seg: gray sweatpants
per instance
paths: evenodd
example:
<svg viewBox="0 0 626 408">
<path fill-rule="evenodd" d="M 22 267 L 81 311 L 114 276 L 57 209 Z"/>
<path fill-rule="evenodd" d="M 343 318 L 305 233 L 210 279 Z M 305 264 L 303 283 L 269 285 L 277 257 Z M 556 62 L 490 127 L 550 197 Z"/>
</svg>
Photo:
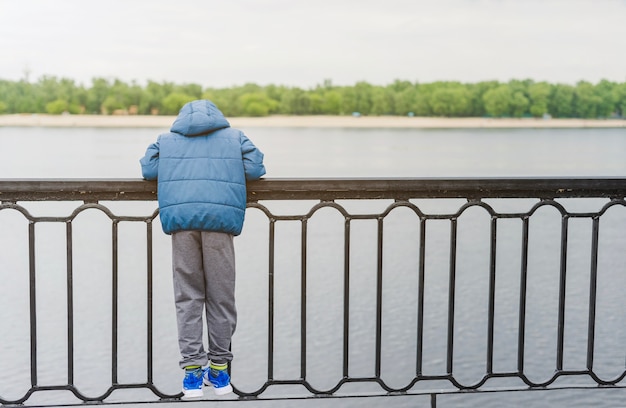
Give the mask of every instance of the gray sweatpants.
<svg viewBox="0 0 626 408">
<path fill-rule="evenodd" d="M 237 314 L 235 304 L 235 261 L 233 237 L 231 234 L 216 232 L 181 231 L 172 234 L 173 268 L 173 277 L 179 344 L 181 356 L 180 367 L 195 365 L 205 366 L 209 360 L 218 364 L 230 362 L 233 356 L 230 350 L 231 339 L 236 327 Z M 205 309 L 208 332 L 208 355 L 203 348 L 203 313 Z"/>
</svg>

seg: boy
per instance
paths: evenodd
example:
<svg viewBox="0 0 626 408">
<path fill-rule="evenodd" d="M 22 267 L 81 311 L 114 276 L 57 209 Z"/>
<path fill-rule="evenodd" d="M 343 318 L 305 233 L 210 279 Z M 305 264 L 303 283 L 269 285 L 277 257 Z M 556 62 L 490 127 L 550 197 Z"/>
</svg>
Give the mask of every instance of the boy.
<svg viewBox="0 0 626 408">
<path fill-rule="evenodd" d="M 236 327 L 235 286 L 235 262 L 233 237 L 240 234 L 243 226 L 246 204 L 246 180 L 257 180 L 265 174 L 262 152 L 240 131 L 232 128 L 222 113 L 210 100 L 195 100 L 182 107 L 169 132 L 159 136 L 156 142 L 149 146 L 144 157 L 140 160 L 143 177 L 148 180 L 158 180 L 158 201 L 163 232 L 172 236 L 173 282 L 176 308 L 179 346 L 181 354 L 180 367 L 186 371 L 183 381 L 183 399 L 203 397 L 202 384 L 212 385 L 215 393 L 220 396 L 232 392 L 227 368 L 233 356 L 230 350 L 231 339 Z M 206 354 L 203 345 L 203 312 L 206 308 L 209 345 Z"/>
</svg>

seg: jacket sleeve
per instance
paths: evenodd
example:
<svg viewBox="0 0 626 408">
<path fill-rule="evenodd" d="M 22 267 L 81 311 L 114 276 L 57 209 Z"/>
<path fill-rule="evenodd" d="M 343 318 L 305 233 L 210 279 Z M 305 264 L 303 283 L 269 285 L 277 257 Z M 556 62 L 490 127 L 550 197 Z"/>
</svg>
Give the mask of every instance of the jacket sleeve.
<svg viewBox="0 0 626 408">
<path fill-rule="evenodd" d="M 261 178 L 266 172 L 263 162 L 264 155 L 246 136 L 246 135 L 242 133 L 241 138 L 242 155 L 246 180 L 252 181 Z"/>
<path fill-rule="evenodd" d="M 142 171 L 142 175 L 144 179 L 149 180 L 156 180 L 158 175 L 159 146 L 159 142 L 158 140 L 154 143 L 153 143 L 148 147 L 144 157 L 140 161 Z"/>
</svg>

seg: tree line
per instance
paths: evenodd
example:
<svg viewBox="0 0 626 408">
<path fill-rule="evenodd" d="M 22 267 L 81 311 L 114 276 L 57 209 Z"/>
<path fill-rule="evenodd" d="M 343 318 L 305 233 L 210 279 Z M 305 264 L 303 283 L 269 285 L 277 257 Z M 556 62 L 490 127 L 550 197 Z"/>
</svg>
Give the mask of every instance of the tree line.
<svg viewBox="0 0 626 408">
<path fill-rule="evenodd" d="M 385 115 L 453 117 L 543 117 L 547 115 L 558 118 L 597 118 L 626 117 L 626 84 L 604 80 L 595 83 L 580 81 L 574 85 L 557 83 L 537 82 L 532 80 L 490 81 L 467 83 L 448 81 L 422 83 L 399 80 L 385 86 L 375 85 L 362 81 L 350 86 L 335 86 L 329 79 L 311 89 L 275 85 L 261 86 L 253 83 L 225 88 L 213 88 L 191 83 L 185 84 L 149 81 L 143 86 L 134 81 L 129 84 L 118 79 L 93 78 L 89 87 L 70 79 L 44 76 L 34 82 L 0 80 L 0 114 L 19 113 L 36 113 L 175 115 L 186 102 L 196 99 L 210 99 L 228 116 L 307 115 Z"/>
</svg>

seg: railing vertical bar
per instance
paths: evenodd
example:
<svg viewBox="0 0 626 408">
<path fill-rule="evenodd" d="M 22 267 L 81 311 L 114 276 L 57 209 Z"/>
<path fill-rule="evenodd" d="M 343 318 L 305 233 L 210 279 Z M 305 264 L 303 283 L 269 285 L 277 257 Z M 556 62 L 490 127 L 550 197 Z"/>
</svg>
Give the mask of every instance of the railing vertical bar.
<svg viewBox="0 0 626 408">
<path fill-rule="evenodd" d="M 569 218 L 567 215 L 563 217 L 561 225 L 561 240 L 560 263 L 559 294 L 558 326 L 557 343 L 557 349 L 556 368 L 559 372 L 563 370 L 564 354 L 564 334 L 565 318 L 566 288 L 567 266 L 568 225 Z"/>
<path fill-rule="evenodd" d="M 497 235 L 497 218 L 492 216 L 491 223 L 490 252 L 490 266 L 489 289 L 488 318 L 488 333 L 487 356 L 487 373 L 492 375 L 493 371 L 494 339 L 495 311 L 496 269 Z"/>
<path fill-rule="evenodd" d="M 146 226 L 147 252 L 146 257 L 147 255 L 147 289 L 147 334 L 146 343 L 147 349 L 147 380 L 149 384 L 153 384 L 153 225 L 151 221 L 149 221 Z"/>
<path fill-rule="evenodd" d="M 118 380 L 118 295 L 119 297 L 118 290 L 119 290 L 118 286 L 118 221 L 113 219 L 112 226 L 112 330 L 111 334 L 112 350 L 112 384 L 117 384 Z"/>
<path fill-rule="evenodd" d="M 28 225 L 29 239 L 29 291 L 30 313 L 30 353 L 31 365 L 30 369 L 31 377 L 31 383 L 32 387 L 36 387 L 38 382 L 37 359 L 37 324 L 36 301 L 36 277 L 35 232 L 35 223 L 31 220 Z"/>
<path fill-rule="evenodd" d="M 307 220 L 305 217 L 302 221 L 301 240 L 301 354 L 300 358 L 301 362 L 301 371 L 300 375 L 303 380 L 306 379 L 306 375 L 307 363 L 306 359 L 307 349 L 307 340 L 306 342 L 307 334 L 307 245 L 308 225 Z"/>
<path fill-rule="evenodd" d="M 594 356 L 595 338 L 596 309 L 597 305 L 597 290 L 598 268 L 599 231 L 599 217 L 594 217 L 592 221 L 592 233 L 591 254 L 590 277 L 589 300 L 588 334 L 587 355 L 587 360 L 586 364 L 589 371 L 593 371 Z"/>
<path fill-rule="evenodd" d="M 350 243 L 351 219 L 347 217 L 345 220 L 344 231 L 344 299 L 343 332 L 344 330 L 343 339 L 343 377 L 346 378 L 349 376 L 349 355 L 350 311 Z"/>
<path fill-rule="evenodd" d="M 268 270 L 268 370 L 267 375 L 269 381 L 273 380 L 274 356 L 274 283 L 275 261 L 275 219 L 270 219 L 269 221 Z"/>
<path fill-rule="evenodd" d="M 458 219 L 452 217 L 450 225 L 450 245 L 449 268 L 448 306 L 447 344 L 447 349 L 446 366 L 447 374 L 452 374 L 453 370 L 454 346 L 455 309 L 456 272 L 457 254 Z"/>
<path fill-rule="evenodd" d="M 375 352 L 375 377 L 380 379 L 381 373 L 382 339 L 382 295 L 383 273 L 383 218 L 379 216 L 377 226 L 377 266 L 376 301 L 376 329 Z"/>
<path fill-rule="evenodd" d="M 73 290 L 73 235 L 72 222 L 68 221 L 66 224 L 66 268 L 67 306 L 67 358 L 68 384 L 73 385 L 74 381 L 74 313 Z"/>
<path fill-rule="evenodd" d="M 424 287 L 425 277 L 425 265 L 426 243 L 426 218 L 420 218 L 420 229 L 419 252 L 418 288 L 417 321 L 416 364 L 416 374 L 419 378 L 422 374 L 423 366 L 423 359 L 424 311 L 424 305 L 425 291 Z"/>
<path fill-rule="evenodd" d="M 529 219 L 526 215 L 522 220 L 522 230 L 520 280 L 519 318 L 518 327 L 518 352 L 517 365 L 519 374 L 524 374 L 525 346 L 526 309 L 528 276 L 528 261 L 529 239 Z"/>
</svg>

